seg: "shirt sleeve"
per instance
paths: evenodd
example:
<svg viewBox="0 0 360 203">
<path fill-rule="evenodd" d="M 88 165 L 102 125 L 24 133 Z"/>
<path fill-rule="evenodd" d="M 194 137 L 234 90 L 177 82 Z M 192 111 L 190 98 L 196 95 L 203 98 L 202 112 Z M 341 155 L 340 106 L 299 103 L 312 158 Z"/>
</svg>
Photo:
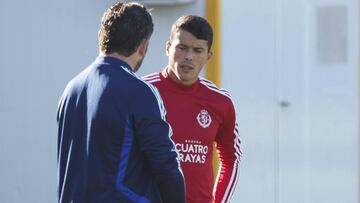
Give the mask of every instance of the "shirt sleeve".
<svg viewBox="0 0 360 203">
<path fill-rule="evenodd" d="M 141 101 L 141 105 L 135 117 L 135 129 L 137 129 L 138 142 L 142 152 L 143 152 L 157 183 L 162 198 L 162 202 L 165 203 L 170 202 L 181 203 L 185 202 L 185 187 L 184 178 L 180 166 L 178 155 L 175 149 L 175 145 L 171 138 L 172 132 L 170 125 L 165 121 L 165 109 L 162 100 L 155 87 L 150 86 L 153 94 L 149 94 L 146 100 Z"/>
<path fill-rule="evenodd" d="M 220 126 L 219 131 L 216 138 L 217 148 L 219 154 L 220 166 L 218 174 L 216 180 L 214 188 L 214 203 L 223 202 L 229 202 L 234 191 L 236 186 L 239 174 L 239 168 L 240 158 L 242 153 L 240 148 L 240 144 L 241 144 L 235 110 L 234 106 L 232 102 L 228 106 L 227 112 L 224 116 L 222 125 Z"/>
</svg>

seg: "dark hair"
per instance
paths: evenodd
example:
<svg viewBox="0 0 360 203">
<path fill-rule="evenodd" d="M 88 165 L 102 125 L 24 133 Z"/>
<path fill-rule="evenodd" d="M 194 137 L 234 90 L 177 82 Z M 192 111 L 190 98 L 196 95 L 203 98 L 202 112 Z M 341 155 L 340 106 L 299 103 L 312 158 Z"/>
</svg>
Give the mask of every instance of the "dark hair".
<svg viewBox="0 0 360 203">
<path fill-rule="evenodd" d="M 199 16 L 191 15 L 185 15 L 176 20 L 172 26 L 170 38 L 170 40 L 172 39 L 174 32 L 180 29 L 184 30 L 190 33 L 199 39 L 206 40 L 208 45 L 209 50 L 210 50 L 212 45 L 213 39 L 213 32 L 212 28 L 208 22 L 207 21 L 207 20 Z"/>
<path fill-rule="evenodd" d="M 147 9 L 142 5 L 134 2 L 128 3 L 122 3 L 118 2 L 105 11 L 102 18 L 101 23 L 99 34 L 99 47 L 102 52 L 106 54 L 110 54 L 115 52 L 121 55 L 125 56 L 129 56 L 134 53 L 137 48 L 144 39 L 148 39 L 151 37 L 153 30 L 153 23 L 151 15 Z"/>
</svg>

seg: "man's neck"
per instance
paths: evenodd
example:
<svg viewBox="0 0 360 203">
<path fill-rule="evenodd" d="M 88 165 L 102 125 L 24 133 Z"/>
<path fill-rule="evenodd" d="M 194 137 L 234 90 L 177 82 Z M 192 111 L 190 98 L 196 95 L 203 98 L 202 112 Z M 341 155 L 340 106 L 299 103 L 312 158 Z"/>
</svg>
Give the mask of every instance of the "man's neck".
<svg viewBox="0 0 360 203">
<path fill-rule="evenodd" d="M 135 64 L 137 63 L 135 63 L 133 58 L 132 55 L 128 57 L 121 55 L 117 53 L 113 53 L 109 54 L 103 54 L 104 56 L 108 56 L 116 58 L 121 60 L 125 62 L 130 66 L 132 70 L 134 70 Z"/>
</svg>

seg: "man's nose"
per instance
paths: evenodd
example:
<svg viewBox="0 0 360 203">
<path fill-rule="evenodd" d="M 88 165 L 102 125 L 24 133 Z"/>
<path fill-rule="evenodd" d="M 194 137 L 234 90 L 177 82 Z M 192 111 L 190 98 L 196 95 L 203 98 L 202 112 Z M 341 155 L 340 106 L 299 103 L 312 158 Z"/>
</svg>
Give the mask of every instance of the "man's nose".
<svg viewBox="0 0 360 203">
<path fill-rule="evenodd" d="M 185 59 L 189 61 L 192 61 L 193 57 L 193 52 L 191 49 L 187 51 L 185 55 Z"/>
</svg>

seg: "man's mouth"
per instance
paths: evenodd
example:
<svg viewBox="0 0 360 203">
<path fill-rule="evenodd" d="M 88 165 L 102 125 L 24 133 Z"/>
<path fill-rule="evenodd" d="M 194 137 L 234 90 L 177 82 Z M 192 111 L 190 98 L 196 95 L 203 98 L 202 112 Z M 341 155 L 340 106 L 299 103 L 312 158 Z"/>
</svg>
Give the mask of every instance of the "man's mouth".
<svg viewBox="0 0 360 203">
<path fill-rule="evenodd" d="M 193 66 L 192 65 L 184 64 L 179 66 L 181 67 L 180 68 L 185 71 L 189 71 L 193 70 Z"/>
</svg>

